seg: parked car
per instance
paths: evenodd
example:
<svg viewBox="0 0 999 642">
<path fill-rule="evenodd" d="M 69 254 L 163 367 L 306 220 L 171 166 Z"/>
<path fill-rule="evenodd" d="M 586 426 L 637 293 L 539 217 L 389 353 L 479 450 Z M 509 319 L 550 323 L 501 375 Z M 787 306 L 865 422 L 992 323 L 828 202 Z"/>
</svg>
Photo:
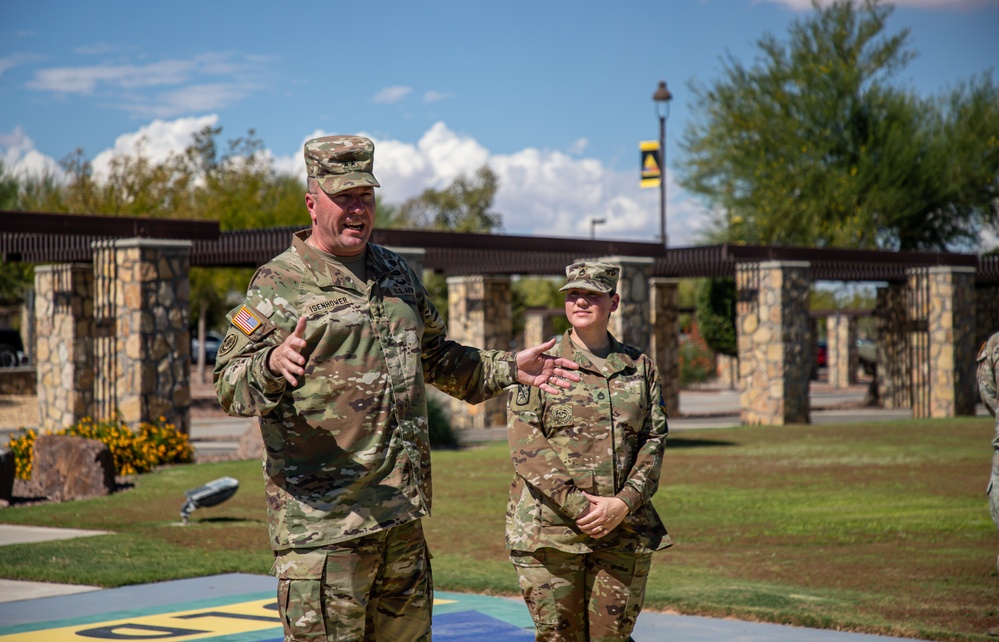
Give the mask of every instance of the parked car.
<svg viewBox="0 0 999 642">
<path fill-rule="evenodd" d="M 816 367 L 827 367 L 827 357 L 828 353 L 827 348 L 827 342 L 824 340 L 818 340 L 816 343 Z"/>
<path fill-rule="evenodd" d="M 870 339 L 857 339 L 856 344 L 859 363 L 867 375 L 874 375 L 876 369 L 877 359 L 877 346 L 876 342 Z"/>
<path fill-rule="evenodd" d="M 205 355 L 206 363 L 210 364 L 214 364 L 221 344 L 224 338 L 220 333 L 212 331 L 207 331 L 205 341 Z M 191 343 L 191 357 L 192 363 L 197 363 L 199 343 L 196 335 L 192 334 Z"/>
<path fill-rule="evenodd" d="M 22 340 L 19 331 L 12 329 L 4 329 L 0 331 L 0 367 L 13 367 L 26 364 L 27 358 L 25 354 Z"/>
</svg>

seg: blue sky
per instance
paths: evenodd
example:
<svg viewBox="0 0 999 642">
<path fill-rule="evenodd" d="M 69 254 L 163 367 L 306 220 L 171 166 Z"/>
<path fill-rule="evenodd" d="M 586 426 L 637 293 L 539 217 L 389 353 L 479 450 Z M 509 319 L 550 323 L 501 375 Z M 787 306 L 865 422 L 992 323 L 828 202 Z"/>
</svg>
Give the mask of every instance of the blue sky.
<svg viewBox="0 0 999 642">
<path fill-rule="evenodd" d="M 658 122 L 651 97 L 659 80 L 666 80 L 674 96 L 667 127 L 667 170 L 680 152 L 676 143 L 691 118 L 690 81 L 711 83 L 720 77 L 721 59 L 728 54 L 749 65 L 756 54 L 755 42 L 767 32 L 785 40 L 789 24 L 810 12 L 809 0 L 679 0 L 603 2 L 553 0 L 361 2 L 174 1 L 169 3 L 6 0 L 0 4 L 0 157 L 8 169 L 37 172 L 81 147 L 98 169 L 115 153 L 131 151 L 140 137 L 153 158 L 182 149 L 205 123 L 223 127 L 222 139 L 235 138 L 254 128 L 282 171 L 304 174 L 300 148 L 308 137 L 330 133 L 365 133 L 377 141 L 376 169 L 385 201 L 398 203 L 428 187 L 439 188 L 487 163 L 501 178 L 495 208 L 503 217 L 505 233 L 589 237 L 591 217 L 606 219 L 596 233 L 605 238 L 652 240 L 659 232 L 658 190 L 639 188 L 639 141 L 658 138 Z M 925 95 L 940 93 L 999 65 L 999 0 L 900 0 L 888 24 L 888 33 L 910 28 L 909 46 L 920 55 L 904 71 L 904 86 Z M 694 245 L 708 221 L 703 205 L 680 188 L 671 176 L 667 183 L 670 245 Z"/>
</svg>

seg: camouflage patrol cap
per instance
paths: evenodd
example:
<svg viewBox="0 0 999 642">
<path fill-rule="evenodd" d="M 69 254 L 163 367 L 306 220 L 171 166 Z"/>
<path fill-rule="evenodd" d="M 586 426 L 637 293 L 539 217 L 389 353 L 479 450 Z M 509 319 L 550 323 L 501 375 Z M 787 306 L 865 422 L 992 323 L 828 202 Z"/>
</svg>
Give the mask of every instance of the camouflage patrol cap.
<svg viewBox="0 0 999 642">
<path fill-rule="evenodd" d="M 374 143 L 367 138 L 358 136 L 327 136 L 309 140 L 305 143 L 304 154 L 308 177 L 316 179 L 321 189 L 329 195 L 351 188 L 363 186 L 380 187 L 372 173 L 373 167 Z"/>
<path fill-rule="evenodd" d="M 566 269 L 567 282 L 559 291 L 565 291 L 573 288 L 605 293 L 611 293 L 615 292 L 620 270 L 618 266 L 598 261 L 588 261 L 571 264 Z"/>
</svg>

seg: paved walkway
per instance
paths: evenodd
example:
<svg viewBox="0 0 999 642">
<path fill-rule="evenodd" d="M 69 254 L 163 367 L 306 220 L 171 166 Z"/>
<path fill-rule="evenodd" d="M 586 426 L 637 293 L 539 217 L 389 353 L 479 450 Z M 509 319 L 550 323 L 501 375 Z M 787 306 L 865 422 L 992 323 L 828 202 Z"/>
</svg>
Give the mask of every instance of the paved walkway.
<svg viewBox="0 0 999 642">
<path fill-rule="evenodd" d="M 282 632 L 275 614 L 276 580 L 268 575 L 228 574 L 41 598 L 28 595 L 19 600 L 0 604 L 0 642 L 61 642 L 85 638 L 118 639 L 183 639 L 216 640 L 220 642 L 281 642 Z M 636 642 L 863 642 L 890 642 L 896 638 L 720 619 L 646 612 L 641 614 L 633 636 Z M 522 601 L 518 599 L 438 591 L 435 595 L 433 633 L 435 642 L 528 642 L 534 639 L 532 622 Z"/>
</svg>

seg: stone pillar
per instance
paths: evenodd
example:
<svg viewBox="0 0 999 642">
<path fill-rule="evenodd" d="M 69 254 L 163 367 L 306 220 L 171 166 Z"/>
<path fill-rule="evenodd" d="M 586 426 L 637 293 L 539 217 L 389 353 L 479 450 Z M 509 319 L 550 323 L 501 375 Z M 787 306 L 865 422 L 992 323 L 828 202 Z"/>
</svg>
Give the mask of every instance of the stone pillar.
<svg viewBox="0 0 999 642">
<path fill-rule="evenodd" d="M 153 239 L 129 239 L 94 243 L 96 354 L 97 365 L 96 404 L 100 419 L 119 413 L 124 421 L 134 428 L 140 423 L 157 421 L 161 417 L 184 433 L 188 433 L 190 425 L 190 391 L 189 278 L 190 242 Z"/>
<path fill-rule="evenodd" d="M 621 342 L 639 348 L 647 355 L 651 355 L 651 327 L 650 290 L 649 281 L 654 260 L 650 258 L 613 256 L 598 259 L 605 262 L 617 265 L 621 268 L 617 289 L 621 301 L 618 311 L 611 315 L 609 327 L 611 334 Z"/>
<path fill-rule="evenodd" d="M 916 416 L 921 416 L 920 408 L 928 408 L 928 417 L 952 417 L 960 415 L 974 415 L 977 398 L 975 317 L 969 312 L 975 308 L 974 293 L 974 268 L 942 266 L 925 269 L 928 296 L 923 303 L 926 307 L 926 332 L 928 343 L 927 385 L 928 404 L 915 404 Z M 921 364 L 912 363 L 915 370 Z"/>
<path fill-rule="evenodd" d="M 852 384 L 856 384 L 858 380 L 857 373 L 859 362 L 856 344 L 857 328 L 857 321 L 855 317 L 842 314 L 837 314 L 827 318 L 827 363 L 828 383 L 835 388 L 845 388 Z"/>
<path fill-rule="evenodd" d="M 910 361 L 907 309 L 907 288 L 905 283 L 893 283 L 877 289 L 875 312 L 875 319 L 877 330 L 877 381 L 878 395 L 883 407 L 887 409 L 897 409 L 908 408 L 912 406 L 911 396 L 912 376 Z"/>
<path fill-rule="evenodd" d="M 727 387 L 731 390 L 737 390 L 739 385 L 738 362 L 738 358 L 723 354 L 716 354 L 716 382 Z"/>
<path fill-rule="evenodd" d="M 522 348 L 534 346 L 551 339 L 555 334 L 553 319 L 557 316 L 565 314 L 563 309 L 530 308 L 524 311 L 524 323 L 525 323 Z"/>
<path fill-rule="evenodd" d="M 448 324 L 448 338 L 465 345 L 488 349 L 510 350 L 512 338 L 512 294 L 509 276 L 475 276 L 447 277 L 449 307 Z M 506 409 L 507 395 L 503 394 L 481 404 L 472 406 L 454 398 L 450 402 L 452 427 L 457 430 L 490 428 L 506 425 Z"/>
<path fill-rule="evenodd" d="M 738 351 L 741 386 L 741 420 L 743 424 L 763 424 L 810 423 L 809 377 L 812 360 L 805 352 L 812 344 L 809 327 L 808 305 L 810 282 L 810 264 L 806 262 L 787 262 L 770 261 L 758 263 L 745 263 L 736 265 Z"/>
<path fill-rule="evenodd" d="M 40 429 L 45 430 L 57 430 L 73 424 L 85 417 L 92 415 L 94 410 L 93 313 L 93 270 L 89 264 L 59 264 L 36 266 L 34 283 L 36 340 L 32 359 L 36 366 L 37 390 L 40 414 Z"/>
<path fill-rule="evenodd" d="M 679 371 L 678 280 L 653 277 L 650 281 L 651 340 L 652 346 L 650 356 L 654 359 L 660 375 L 662 396 L 671 417 L 679 417 L 679 402 L 680 380 Z"/>
</svg>

